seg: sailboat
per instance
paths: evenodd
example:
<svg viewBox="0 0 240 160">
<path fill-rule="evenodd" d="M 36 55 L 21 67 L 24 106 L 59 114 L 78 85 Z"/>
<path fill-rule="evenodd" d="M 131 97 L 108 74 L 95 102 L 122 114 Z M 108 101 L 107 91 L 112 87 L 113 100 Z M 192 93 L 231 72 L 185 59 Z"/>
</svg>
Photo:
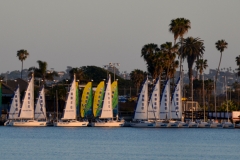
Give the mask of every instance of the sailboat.
<svg viewBox="0 0 240 160">
<path fill-rule="evenodd" d="M 19 113 L 21 105 L 20 98 L 20 91 L 19 84 L 18 86 L 14 92 L 14 93 L 11 104 L 10 109 L 8 113 L 8 117 L 6 122 L 3 124 L 6 126 L 12 126 L 14 121 L 16 121 L 18 118 Z"/>
<path fill-rule="evenodd" d="M 174 91 L 172 95 L 171 106 L 170 115 L 171 113 L 171 119 L 175 120 L 177 121 L 173 121 L 171 120 L 168 126 L 169 127 L 188 127 L 188 123 L 182 121 L 182 93 L 181 95 L 182 91 L 181 88 L 180 77 L 179 77 L 176 83 L 176 85 L 174 89 Z"/>
<path fill-rule="evenodd" d="M 82 121 L 84 122 L 77 121 L 77 106 L 76 95 L 77 89 L 78 87 L 76 83 L 76 78 L 74 74 L 74 78 L 69 89 L 67 97 L 67 101 L 66 101 L 64 109 L 62 118 L 56 122 L 55 121 L 54 126 L 61 127 L 86 127 L 88 124 L 88 122 Z"/>
<path fill-rule="evenodd" d="M 130 124 L 131 127 L 155 127 L 155 121 L 153 122 L 149 121 L 148 118 L 148 107 L 151 108 L 148 105 L 148 79 L 147 77 L 143 84 L 141 90 L 140 94 L 139 94 L 138 98 L 134 115 L 133 120 Z M 151 109 L 150 114 L 151 116 L 155 118 L 155 117 L 151 115 L 154 115 L 153 109 L 152 111 Z"/>
<path fill-rule="evenodd" d="M 44 84 L 39 92 L 39 95 L 37 101 L 34 112 L 34 119 L 40 121 L 45 121 L 43 122 L 47 121 L 46 110 L 45 92 L 44 86 Z"/>
<path fill-rule="evenodd" d="M 43 91 L 44 92 L 43 88 L 42 91 L 40 91 L 40 94 L 41 98 L 37 100 L 39 101 L 37 105 L 36 104 L 37 110 L 37 112 L 36 112 L 34 112 L 34 77 L 32 74 L 32 78 L 31 78 L 24 96 L 23 102 L 19 112 L 19 116 L 18 117 L 19 121 L 17 121 L 13 122 L 13 126 L 24 127 L 41 127 L 46 126 L 46 115 L 45 106 L 45 102 L 42 102 L 46 99 L 42 97 L 44 93 L 43 92 L 41 96 L 41 92 Z M 35 119 L 35 113 L 36 113 L 36 115 L 40 115 L 38 113 L 39 109 L 40 110 L 44 111 L 40 114 L 42 115 L 42 113 L 45 114 L 45 118 L 37 118 Z"/>
<path fill-rule="evenodd" d="M 161 96 L 160 107 L 160 121 L 157 121 L 156 123 L 156 127 L 164 128 L 168 127 L 169 119 L 170 115 L 169 111 L 170 103 L 170 81 L 168 78 L 165 83 L 165 85 Z"/>
<path fill-rule="evenodd" d="M 92 112 L 93 98 L 92 100 L 93 96 L 92 87 L 92 82 L 88 82 L 84 88 L 82 95 L 81 102 L 80 110 L 81 116 L 81 118 L 88 119 L 86 118 L 91 118 L 92 116 Z"/>
<path fill-rule="evenodd" d="M 100 116 L 96 121 L 91 123 L 91 126 L 96 127 L 120 127 L 124 125 L 124 121 L 114 120 L 113 119 L 113 115 L 112 98 L 111 80 L 111 78 L 109 74 L 109 78 L 107 83 L 106 86 L 102 104 L 102 108 Z"/>
</svg>

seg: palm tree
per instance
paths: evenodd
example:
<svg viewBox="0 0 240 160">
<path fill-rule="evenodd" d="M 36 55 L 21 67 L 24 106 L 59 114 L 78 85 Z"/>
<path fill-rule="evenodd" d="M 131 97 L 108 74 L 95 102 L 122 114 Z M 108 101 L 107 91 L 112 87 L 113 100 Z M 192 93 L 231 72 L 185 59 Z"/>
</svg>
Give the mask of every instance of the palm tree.
<svg viewBox="0 0 240 160">
<path fill-rule="evenodd" d="M 170 29 L 169 27 L 169 32 L 173 33 L 174 37 L 174 45 L 176 44 L 176 40 L 177 40 L 179 36 L 181 40 L 181 47 L 183 43 L 183 38 L 184 34 L 186 34 L 187 33 L 190 28 L 191 30 L 191 24 L 190 20 L 183 18 L 178 18 L 176 19 L 171 20 L 171 21 L 169 25 Z M 180 74 L 181 76 L 182 66 L 182 52 L 179 52 L 180 62 Z"/>
<path fill-rule="evenodd" d="M 47 64 L 48 66 L 47 62 L 46 62 L 39 60 L 37 62 L 39 66 L 39 68 L 33 67 L 31 67 L 27 70 L 32 71 L 34 72 L 34 76 L 42 79 L 42 83 L 45 84 L 46 80 L 50 80 L 53 81 L 54 77 L 58 77 L 58 76 L 57 72 L 53 71 L 49 72 L 48 70 L 47 72 Z M 31 73 L 28 74 L 31 75 Z"/>
<path fill-rule="evenodd" d="M 73 80 L 74 74 L 75 74 L 77 81 L 78 79 L 80 83 L 80 80 L 83 80 L 85 76 L 84 77 L 84 73 L 83 69 L 79 68 L 73 68 L 69 71 L 70 77 L 71 80 Z"/>
<path fill-rule="evenodd" d="M 203 84 L 202 90 L 203 100 L 204 114 L 204 122 L 205 120 L 205 105 L 204 90 L 204 74 L 203 76 L 204 70 L 208 67 L 207 62 L 206 58 L 205 60 L 203 59 L 202 59 L 200 59 L 196 61 L 196 66 L 198 71 L 199 69 L 199 71 L 202 76 L 202 86 Z"/>
<path fill-rule="evenodd" d="M 165 57 L 165 61 L 167 77 L 169 77 L 169 71 L 172 66 L 173 64 L 174 66 L 175 61 L 174 61 L 178 52 L 178 48 L 179 48 L 178 44 L 176 44 L 173 46 L 172 47 L 172 42 L 167 42 L 163 44 L 160 47 L 160 48 L 163 53 Z"/>
<path fill-rule="evenodd" d="M 193 74 L 193 67 L 192 69 L 195 59 L 196 61 L 197 57 L 201 57 L 203 54 L 205 50 L 205 47 L 202 39 L 201 41 L 200 38 L 197 38 L 189 37 L 183 40 L 183 44 L 180 49 L 181 51 L 182 49 L 182 55 L 183 59 L 187 58 L 188 67 L 189 73 L 189 83 L 190 89 L 192 85 L 192 79 L 191 81 Z M 190 90 L 191 92 L 191 88 Z"/>
<path fill-rule="evenodd" d="M 159 55 L 158 56 L 160 49 L 159 50 L 158 45 L 156 44 L 151 43 L 151 44 L 144 45 L 141 51 L 141 58 L 142 56 L 145 61 L 146 61 L 147 67 L 148 72 L 151 74 L 154 79 L 156 78 L 158 71 L 156 68 L 156 64 L 157 66 L 159 62 L 157 61 L 155 61 Z"/>
<path fill-rule="evenodd" d="M 222 53 L 225 49 L 226 47 L 227 49 L 228 44 L 225 40 L 221 39 L 223 40 L 218 40 L 215 44 L 218 51 L 220 51 L 221 55 L 220 53 L 220 59 L 217 72 L 216 75 L 216 79 L 215 84 L 216 82 L 218 77 L 219 69 L 221 62 L 222 57 Z"/>
<path fill-rule="evenodd" d="M 141 84 L 143 82 L 144 78 L 147 74 L 147 73 L 141 70 L 137 69 L 133 70 L 130 74 L 130 78 L 137 89 L 136 95 L 137 94 L 138 96 L 138 91 Z"/>
<path fill-rule="evenodd" d="M 21 78 L 22 80 L 22 75 L 23 65 L 23 61 L 27 59 L 26 58 L 29 56 L 29 52 L 28 54 L 27 50 L 22 49 L 18 51 L 17 50 L 17 55 L 18 59 L 22 62 L 21 74 Z"/>
<path fill-rule="evenodd" d="M 240 55 L 238 56 L 237 56 L 235 60 L 238 67 L 240 67 Z"/>
</svg>

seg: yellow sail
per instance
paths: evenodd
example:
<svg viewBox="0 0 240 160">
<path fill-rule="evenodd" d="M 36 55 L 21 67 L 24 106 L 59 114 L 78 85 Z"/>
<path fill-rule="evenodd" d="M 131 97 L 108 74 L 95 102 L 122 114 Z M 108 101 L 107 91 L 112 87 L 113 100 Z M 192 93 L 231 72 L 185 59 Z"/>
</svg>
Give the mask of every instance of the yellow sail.
<svg viewBox="0 0 240 160">
<path fill-rule="evenodd" d="M 102 108 L 102 104 L 104 93 L 104 88 L 105 86 L 104 81 L 101 81 L 98 85 L 95 92 L 94 96 L 93 109 L 93 113 L 94 117 L 95 117 L 99 116 L 101 108 Z"/>
<path fill-rule="evenodd" d="M 80 111 L 82 119 L 83 118 L 89 116 L 87 115 L 90 110 L 91 110 L 92 106 L 92 82 L 88 82 L 85 87 L 82 94 L 81 103 Z"/>
</svg>

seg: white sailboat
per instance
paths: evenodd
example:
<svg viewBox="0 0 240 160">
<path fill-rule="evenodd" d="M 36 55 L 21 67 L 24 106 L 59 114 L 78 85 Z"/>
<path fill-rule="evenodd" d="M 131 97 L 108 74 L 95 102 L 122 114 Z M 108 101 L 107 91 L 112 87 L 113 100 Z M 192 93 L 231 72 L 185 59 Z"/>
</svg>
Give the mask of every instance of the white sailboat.
<svg viewBox="0 0 240 160">
<path fill-rule="evenodd" d="M 149 107 L 148 102 L 148 77 L 144 82 L 142 86 L 142 88 L 139 96 L 138 99 L 134 115 L 133 122 L 130 123 L 130 126 L 133 127 L 156 127 L 155 122 L 152 122 L 148 120 L 148 114 L 151 118 L 155 119 L 154 114 L 155 114 L 155 110 L 154 108 L 152 109 L 148 112 L 148 107 L 150 108 L 152 107 L 151 103 Z"/>
<path fill-rule="evenodd" d="M 172 96 L 170 113 L 171 117 L 172 120 L 169 122 L 168 127 L 179 127 L 183 128 L 184 126 L 184 128 L 188 127 L 188 123 L 182 121 L 182 96 L 181 83 L 180 83 L 181 81 L 180 77 L 179 77 L 176 83 L 176 85 L 173 93 Z"/>
<path fill-rule="evenodd" d="M 91 125 L 93 127 L 120 127 L 124 125 L 124 120 L 113 120 L 113 115 L 112 100 L 112 96 L 111 81 L 111 77 L 109 74 L 109 78 L 106 86 L 102 108 L 101 114 L 99 118 L 99 119 L 96 120 L 96 122 L 92 122 Z"/>
<path fill-rule="evenodd" d="M 166 80 L 164 88 L 161 96 L 160 107 L 160 121 L 157 121 L 156 123 L 156 127 L 164 128 L 168 127 L 168 125 L 170 117 L 169 109 L 170 105 L 170 80 L 168 80 L 170 79 Z"/>
<path fill-rule="evenodd" d="M 34 117 L 35 113 L 34 112 L 34 77 L 32 74 L 32 77 L 29 83 L 26 91 L 25 92 L 25 93 L 21 109 L 20 110 L 18 119 L 20 120 L 18 121 L 13 122 L 13 126 L 24 127 L 31 127 L 46 126 L 46 117 L 45 120 L 41 119 L 41 120 L 37 118 L 36 120 Z M 45 106 L 41 106 L 44 107 L 45 109 Z"/>
<path fill-rule="evenodd" d="M 54 123 L 54 126 L 61 127 L 86 127 L 88 124 L 88 122 L 84 121 L 77 121 L 77 117 L 76 98 L 76 88 L 77 90 L 76 82 L 76 78 L 74 74 L 74 78 L 71 84 L 71 86 L 68 93 L 67 100 L 65 104 L 65 107 L 63 113 L 63 117 L 58 121 Z"/>
<path fill-rule="evenodd" d="M 160 80 L 159 77 L 154 85 L 154 86 L 150 99 L 148 106 L 148 120 L 155 121 L 160 119 L 159 115 L 160 109 Z"/>
<path fill-rule="evenodd" d="M 6 126 L 12 126 L 14 121 L 17 121 L 19 114 L 21 104 L 20 99 L 20 91 L 19 84 L 16 90 L 15 89 L 14 95 L 12 99 L 12 100 L 9 112 L 8 111 L 8 116 L 7 121 L 3 124 Z"/>
</svg>

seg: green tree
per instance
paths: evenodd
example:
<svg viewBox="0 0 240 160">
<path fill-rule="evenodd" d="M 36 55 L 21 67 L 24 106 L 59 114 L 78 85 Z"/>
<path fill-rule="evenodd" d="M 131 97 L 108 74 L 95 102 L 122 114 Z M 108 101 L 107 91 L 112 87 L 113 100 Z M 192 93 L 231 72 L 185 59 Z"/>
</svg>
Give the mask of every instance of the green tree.
<svg viewBox="0 0 240 160">
<path fill-rule="evenodd" d="M 21 78 L 22 80 L 22 75 L 23 65 L 23 61 L 26 60 L 29 55 L 28 51 L 23 49 L 22 49 L 18 51 L 17 50 L 17 55 L 18 59 L 22 62 L 21 73 Z"/>
<path fill-rule="evenodd" d="M 160 49 L 163 53 L 165 58 L 164 61 L 165 59 L 166 73 L 167 77 L 171 78 L 170 77 L 171 73 L 170 74 L 170 70 L 172 67 L 172 70 L 175 63 L 176 65 L 175 60 L 177 53 L 178 55 L 178 51 L 179 47 L 178 44 L 175 44 L 173 47 L 172 42 L 167 42 L 165 43 L 160 46 Z"/>
<path fill-rule="evenodd" d="M 225 40 L 221 39 L 223 40 L 218 40 L 215 44 L 217 50 L 220 51 L 220 58 L 218 68 L 216 75 L 216 81 L 217 81 L 219 70 L 219 68 L 221 63 L 222 55 L 222 51 L 223 53 L 226 48 L 227 48 L 228 44 Z"/>
<path fill-rule="evenodd" d="M 34 76 L 42 79 L 42 83 L 45 84 L 46 80 L 48 80 L 53 81 L 54 79 L 54 77 L 58 77 L 58 75 L 56 71 L 47 71 L 47 64 L 48 66 L 47 62 L 46 62 L 39 60 L 37 62 L 39 66 L 39 68 L 33 67 L 31 67 L 27 70 L 32 71 L 34 72 Z M 30 72 L 29 77 L 31 74 Z"/>
<path fill-rule="evenodd" d="M 183 40 L 183 44 L 180 49 L 182 52 L 183 59 L 187 59 L 189 74 L 189 82 L 190 90 L 191 92 L 192 80 L 191 80 L 193 77 L 193 68 L 192 68 L 194 63 L 197 58 L 197 57 L 201 57 L 204 54 L 205 48 L 203 41 L 204 40 L 200 40 L 200 38 L 197 38 L 189 37 Z"/>
<path fill-rule="evenodd" d="M 157 44 L 155 44 L 151 43 L 151 44 L 144 45 L 141 51 L 141 58 L 142 56 L 145 61 L 146 61 L 147 67 L 148 72 L 149 72 L 154 79 L 159 75 L 159 71 L 157 67 L 156 68 L 156 64 L 158 67 L 160 62 L 156 60 L 160 58 L 159 53 L 160 49 L 158 48 Z"/>
<path fill-rule="evenodd" d="M 85 75 L 84 77 L 84 73 L 83 69 L 79 68 L 73 68 L 69 71 L 70 77 L 70 78 L 72 81 L 75 73 L 76 79 L 76 80 L 80 80 L 79 81 L 83 79 L 84 79 Z"/>
<path fill-rule="evenodd" d="M 138 95 L 139 88 L 145 77 L 146 77 L 147 73 L 141 70 L 137 69 L 133 70 L 130 74 L 130 78 L 137 89 L 136 95 L 137 94 Z"/>
</svg>

